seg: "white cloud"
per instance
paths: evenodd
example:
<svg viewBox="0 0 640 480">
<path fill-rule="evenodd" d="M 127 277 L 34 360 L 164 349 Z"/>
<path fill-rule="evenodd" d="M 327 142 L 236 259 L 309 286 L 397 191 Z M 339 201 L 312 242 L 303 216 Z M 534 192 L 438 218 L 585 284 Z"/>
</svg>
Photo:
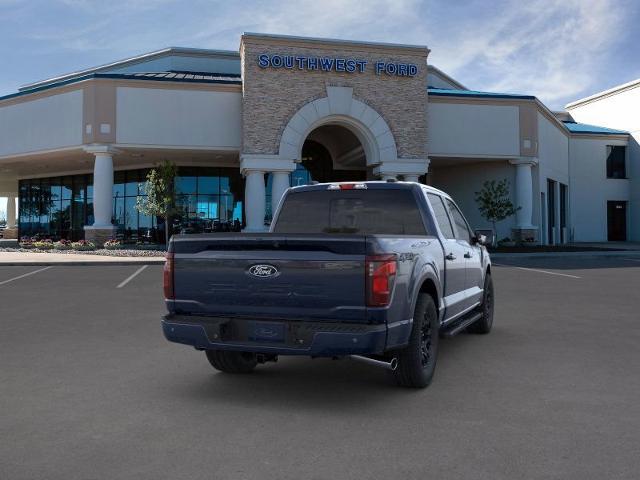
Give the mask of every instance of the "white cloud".
<svg viewBox="0 0 640 480">
<path fill-rule="evenodd" d="M 401 41 L 405 38 L 416 38 L 410 33 L 421 25 L 418 14 L 422 2 L 418 0 L 305 0 L 292 1 L 288 0 L 277 3 L 277 8 L 273 8 L 274 2 L 252 2 L 250 7 L 245 3 L 242 8 L 222 12 L 216 11 L 211 21 L 194 35 L 192 39 L 205 41 L 218 39 L 221 33 L 235 31 L 236 37 L 232 40 L 237 43 L 237 37 L 243 31 L 251 31 L 306 36 L 335 37 L 349 39 L 391 41 Z"/>
<path fill-rule="evenodd" d="M 314 1 L 280 1 L 277 8 L 270 8 L 274 3 L 252 3 L 249 7 L 218 11 L 208 24 L 186 39 L 210 47 L 237 48 L 238 36 L 243 30 L 309 36 L 318 36 L 422 44 L 428 45 L 432 50 L 430 61 L 454 76 L 471 88 L 533 94 L 557 109 L 565 101 L 593 91 L 597 82 L 606 72 L 607 55 L 620 39 L 628 18 L 628 9 L 617 0 L 530 0 L 526 1 L 426 3 L 418 0 L 387 1 L 383 0 L 336 0 Z"/>
<path fill-rule="evenodd" d="M 458 37 L 449 38 L 446 45 L 438 45 L 434 50 L 439 65 L 452 73 L 464 76 L 460 79 L 473 88 L 499 91 L 528 93 L 538 95 L 543 101 L 558 107 L 567 99 L 574 98 L 592 90 L 599 76 L 606 73 L 605 65 L 608 53 L 622 37 L 628 13 L 619 3 L 612 0 L 531 0 L 527 2 L 507 5 L 500 9 L 499 14 L 490 18 L 468 20 L 460 26 L 463 33 Z"/>
<path fill-rule="evenodd" d="M 593 92 L 609 73 L 611 51 L 633 31 L 627 27 L 633 16 L 629 13 L 638 8 L 633 0 L 472 0 L 462 1 L 410 0 L 287 0 L 277 1 L 257 0 L 241 2 L 194 0 L 187 3 L 169 0 L 60 0 L 48 4 L 57 7 L 48 15 L 33 16 L 38 22 L 21 35 L 33 42 L 31 52 L 48 53 L 64 51 L 89 54 L 99 63 L 172 45 L 215 48 L 237 49 L 240 34 L 245 31 L 419 44 L 428 45 L 432 50 L 430 61 L 471 88 L 533 94 L 557 109 L 563 102 Z M 60 69 L 71 71 L 79 67 L 75 63 L 71 68 L 61 64 Z"/>
</svg>

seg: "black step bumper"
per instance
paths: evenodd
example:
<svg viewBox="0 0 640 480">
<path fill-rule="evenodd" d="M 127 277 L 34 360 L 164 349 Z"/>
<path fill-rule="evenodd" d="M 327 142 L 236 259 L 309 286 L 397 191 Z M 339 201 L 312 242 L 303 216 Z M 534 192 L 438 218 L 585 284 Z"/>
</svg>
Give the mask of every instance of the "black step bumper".
<svg viewBox="0 0 640 480">
<path fill-rule="evenodd" d="M 379 354 L 384 352 L 387 338 L 387 326 L 383 324 L 374 325 L 351 323 L 340 323 L 320 321 L 268 320 L 258 320 L 228 317 L 213 317 L 170 314 L 162 318 L 162 326 L 164 335 L 168 341 L 189 345 L 202 350 L 212 349 L 242 351 L 283 355 L 334 356 L 354 354 Z"/>
</svg>

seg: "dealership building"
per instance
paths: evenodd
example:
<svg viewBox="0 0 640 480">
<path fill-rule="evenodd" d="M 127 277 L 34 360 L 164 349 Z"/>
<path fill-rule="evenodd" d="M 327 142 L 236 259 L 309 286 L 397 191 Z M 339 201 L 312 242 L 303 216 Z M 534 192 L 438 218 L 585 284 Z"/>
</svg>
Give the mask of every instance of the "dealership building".
<svg viewBox="0 0 640 480">
<path fill-rule="evenodd" d="M 507 179 L 517 214 L 499 223 L 497 235 L 547 244 L 640 240 L 640 80 L 569 104 L 565 112 L 552 112 L 533 95 L 474 91 L 428 63 L 428 47 L 247 33 L 241 36 L 239 52 L 182 48 L 170 48 L 23 86 L 18 92 L 0 98 L 0 197 L 8 197 L 6 237 L 38 235 L 53 238 L 140 241 L 159 240 L 162 220 L 141 214 L 134 206 L 145 193 L 143 182 L 149 169 L 167 159 L 178 165 L 176 219 L 172 225 L 173 231 L 265 231 L 280 197 L 289 186 L 309 183 L 385 179 L 424 182 L 452 194 L 474 228 L 490 228 L 480 215 L 474 197 L 485 181 Z"/>
</svg>

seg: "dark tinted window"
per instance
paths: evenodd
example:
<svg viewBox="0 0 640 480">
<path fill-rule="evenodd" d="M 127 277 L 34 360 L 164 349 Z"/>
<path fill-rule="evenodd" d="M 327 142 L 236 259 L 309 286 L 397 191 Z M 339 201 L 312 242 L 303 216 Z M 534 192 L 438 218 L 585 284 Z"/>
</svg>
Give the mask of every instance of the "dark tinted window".
<svg viewBox="0 0 640 480">
<path fill-rule="evenodd" d="M 437 222 L 441 231 L 445 238 L 450 239 L 454 239 L 455 237 L 451 223 L 445 207 L 440 196 L 432 193 L 428 193 L 428 198 L 434 212 L 436 222 Z"/>
<path fill-rule="evenodd" d="M 393 189 L 377 190 L 323 190 L 292 193 L 287 196 L 276 222 L 274 233 L 343 233 L 366 234 L 417 235 L 425 235 L 425 228 L 413 194 L 408 190 Z"/>
<path fill-rule="evenodd" d="M 447 205 L 456 230 L 456 238 L 460 240 L 464 240 L 470 242 L 471 239 L 469 229 L 467 225 L 466 221 L 461 213 L 457 207 L 453 202 L 446 198 Z"/>
<path fill-rule="evenodd" d="M 620 179 L 626 178 L 626 146 L 607 146 L 607 178 Z"/>
</svg>

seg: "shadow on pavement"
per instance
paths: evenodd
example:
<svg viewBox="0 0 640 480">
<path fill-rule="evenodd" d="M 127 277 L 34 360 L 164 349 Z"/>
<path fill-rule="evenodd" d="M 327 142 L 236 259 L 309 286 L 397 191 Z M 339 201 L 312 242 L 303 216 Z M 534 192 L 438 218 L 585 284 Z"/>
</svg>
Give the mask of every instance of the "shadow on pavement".
<svg viewBox="0 0 640 480">
<path fill-rule="evenodd" d="M 325 358 L 311 359 L 307 357 L 280 357 L 278 362 L 259 366 L 252 374 L 244 375 L 223 374 L 212 369 L 210 374 L 200 375 L 200 371 L 191 373 L 190 378 L 184 378 L 180 383 L 165 386 L 182 401 L 191 401 L 197 404 L 205 403 L 214 405 L 226 402 L 236 406 L 253 407 L 259 406 L 275 409 L 300 411 L 338 409 L 342 412 L 354 412 L 401 397 L 423 395 L 436 388 L 439 376 L 444 376 L 447 365 L 456 364 L 458 355 L 463 355 L 468 343 L 479 337 L 475 335 L 461 334 L 453 339 L 441 339 L 436 378 L 433 385 L 426 389 L 408 389 L 397 386 L 392 373 L 381 368 L 365 365 L 348 358 L 336 360 Z M 207 363 L 203 353 L 202 361 Z"/>
</svg>

